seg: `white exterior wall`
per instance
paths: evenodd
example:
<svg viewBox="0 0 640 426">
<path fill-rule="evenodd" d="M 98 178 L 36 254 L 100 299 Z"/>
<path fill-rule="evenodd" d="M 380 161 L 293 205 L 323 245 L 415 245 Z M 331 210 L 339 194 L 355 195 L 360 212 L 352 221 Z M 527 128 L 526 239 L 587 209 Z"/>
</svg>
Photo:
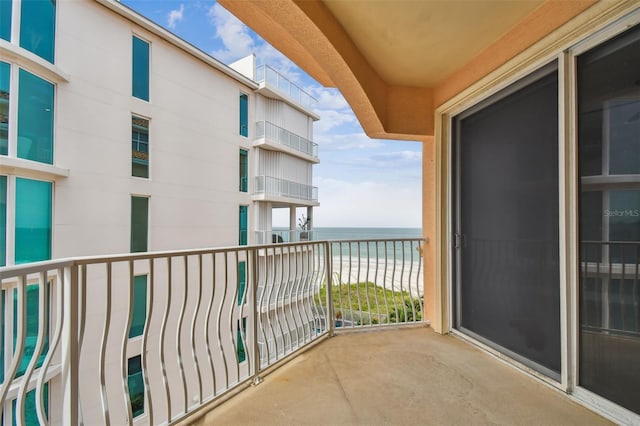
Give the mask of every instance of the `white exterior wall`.
<svg viewBox="0 0 640 426">
<path fill-rule="evenodd" d="M 128 252 L 130 248 L 130 195 L 149 196 L 149 251 L 238 244 L 238 206 L 251 204 L 249 194 L 238 191 L 238 156 L 241 145 L 248 146 L 248 139 L 238 134 L 240 92 L 248 93 L 252 104 L 251 89 L 212 68 L 199 60 L 93 2 L 71 1 L 58 3 L 58 20 L 56 64 L 71 76 L 69 83 L 58 84 L 56 92 L 56 131 L 54 144 L 56 164 L 70 170 L 69 177 L 60 180 L 55 184 L 53 257 Z M 131 96 L 131 60 L 132 38 L 134 34 L 150 43 L 150 103 Z M 131 114 L 149 118 L 150 179 L 131 177 Z"/>
</svg>

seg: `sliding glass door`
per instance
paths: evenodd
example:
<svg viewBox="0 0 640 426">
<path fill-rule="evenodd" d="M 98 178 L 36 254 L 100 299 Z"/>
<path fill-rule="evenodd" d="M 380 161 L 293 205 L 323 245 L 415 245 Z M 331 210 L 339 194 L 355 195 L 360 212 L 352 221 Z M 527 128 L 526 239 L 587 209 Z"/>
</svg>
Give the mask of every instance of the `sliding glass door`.
<svg viewBox="0 0 640 426">
<path fill-rule="evenodd" d="M 561 367 L 560 332 L 558 145 L 558 67 L 553 63 L 454 118 L 455 162 L 454 254 L 455 264 L 455 326 L 460 330 L 554 379 L 559 380 Z"/>
<path fill-rule="evenodd" d="M 635 412 L 640 414 L 640 155 L 640 25 L 577 57 L 578 136 L 580 178 L 579 222 L 580 226 L 580 253 L 579 312 L 580 316 L 579 343 L 579 385 Z"/>
</svg>

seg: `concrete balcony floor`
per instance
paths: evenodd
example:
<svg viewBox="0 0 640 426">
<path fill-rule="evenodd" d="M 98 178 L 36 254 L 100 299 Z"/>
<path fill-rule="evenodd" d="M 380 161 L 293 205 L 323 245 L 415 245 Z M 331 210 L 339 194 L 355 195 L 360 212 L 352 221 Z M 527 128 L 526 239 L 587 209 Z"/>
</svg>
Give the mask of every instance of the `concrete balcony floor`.
<svg viewBox="0 0 640 426">
<path fill-rule="evenodd" d="M 564 394 L 522 373 L 454 336 L 438 335 L 426 327 L 340 334 L 317 345 L 266 377 L 263 383 L 242 392 L 198 419 L 192 419 L 194 425 L 351 425 L 356 424 L 377 425 L 444 424 L 467 425 L 473 424 L 534 425 L 603 425 L 612 423 L 573 401 Z"/>
</svg>

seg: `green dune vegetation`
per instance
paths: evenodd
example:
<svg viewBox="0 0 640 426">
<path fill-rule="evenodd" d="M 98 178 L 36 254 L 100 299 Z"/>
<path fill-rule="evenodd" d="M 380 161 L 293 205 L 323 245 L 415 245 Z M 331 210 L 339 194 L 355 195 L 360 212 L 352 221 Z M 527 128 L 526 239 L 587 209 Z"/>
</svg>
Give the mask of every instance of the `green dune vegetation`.
<svg viewBox="0 0 640 426">
<path fill-rule="evenodd" d="M 396 291 L 379 286 L 372 282 L 364 282 L 344 284 L 340 283 L 332 285 L 332 299 L 335 312 L 336 321 L 356 325 L 389 324 L 404 322 L 421 321 L 422 315 L 423 297 L 411 297 L 408 291 Z M 321 304 L 326 307 L 326 297 L 327 289 L 326 284 L 321 287 L 318 295 Z"/>
</svg>

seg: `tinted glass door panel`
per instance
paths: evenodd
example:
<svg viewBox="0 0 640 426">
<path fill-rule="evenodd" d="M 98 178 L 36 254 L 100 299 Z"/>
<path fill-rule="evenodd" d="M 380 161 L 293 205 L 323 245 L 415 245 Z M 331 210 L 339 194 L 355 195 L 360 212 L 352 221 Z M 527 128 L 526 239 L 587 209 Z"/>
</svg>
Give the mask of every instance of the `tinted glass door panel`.
<svg viewBox="0 0 640 426">
<path fill-rule="evenodd" d="M 640 414 L 640 234 L 640 25 L 579 56 L 577 61 L 578 117 L 578 139 L 580 174 L 580 286 L 579 385 L 588 389 L 628 409 Z"/>
</svg>

